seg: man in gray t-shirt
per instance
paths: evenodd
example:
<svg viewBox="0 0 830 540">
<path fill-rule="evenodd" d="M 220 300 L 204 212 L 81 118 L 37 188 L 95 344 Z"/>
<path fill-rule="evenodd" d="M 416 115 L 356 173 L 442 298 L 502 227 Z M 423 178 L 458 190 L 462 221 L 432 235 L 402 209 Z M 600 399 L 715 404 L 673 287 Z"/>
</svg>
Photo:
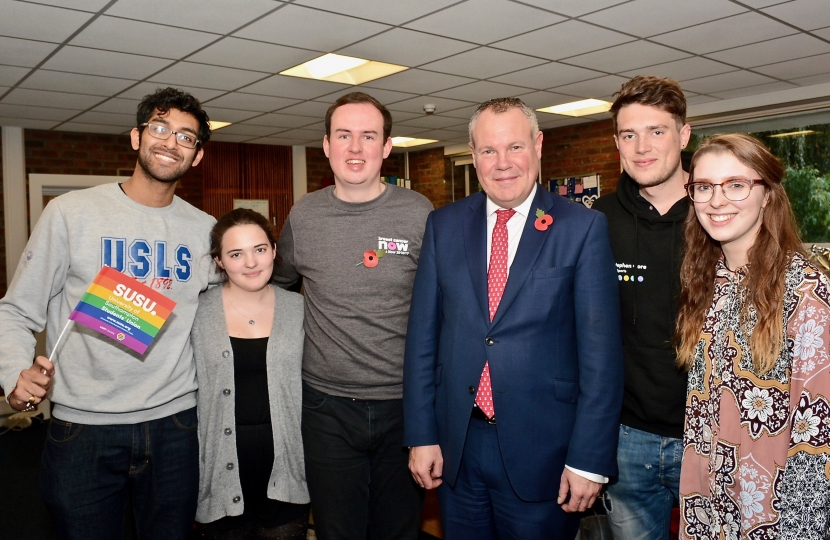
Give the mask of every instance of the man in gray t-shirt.
<svg viewBox="0 0 830 540">
<path fill-rule="evenodd" d="M 302 426 L 307 476 L 317 537 L 323 540 L 331 538 L 366 538 L 368 527 L 371 539 L 416 539 L 423 497 L 408 472 L 408 453 L 403 447 L 402 375 L 404 346 L 411 293 L 427 216 L 432 209 L 431 203 L 419 193 L 380 182 L 381 163 L 391 152 L 391 114 L 373 97 L 357 92 L 341 96 L 327 111 L 324 149 L 334 173 L 335 185 L 304 196 L 292 209 L 279 239 L 278 250 L 282 261 L 275 270 L 274 281 L 285 288 L 303 279 L 306 303 L 303 375 L 303 411 Z"/>
</svg>

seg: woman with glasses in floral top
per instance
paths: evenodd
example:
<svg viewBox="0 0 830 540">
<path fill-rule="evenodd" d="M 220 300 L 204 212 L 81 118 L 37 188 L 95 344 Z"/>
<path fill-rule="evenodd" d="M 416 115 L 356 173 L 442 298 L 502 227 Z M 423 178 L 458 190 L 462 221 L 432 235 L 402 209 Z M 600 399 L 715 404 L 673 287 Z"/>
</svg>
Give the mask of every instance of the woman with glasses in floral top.
<svg viewBox="0 0 830 540">
<path fill-rule="evenodd" d="M 830 282 L 805 256 L 782 180 L 785 172 L 781 164 L 758 140 L 744 134 L 714 136 L 702 144 L 693 157 L 687 191 L 693 204 L 686 222 L 686 249 L 681 271 L 682 288 L 678 324 L 678 363 L 689 372 L 680 492 L 682 539 L 793 538 L 807 540 L 827 538 L 830 503 L 830 436 Z"/>
</svg>

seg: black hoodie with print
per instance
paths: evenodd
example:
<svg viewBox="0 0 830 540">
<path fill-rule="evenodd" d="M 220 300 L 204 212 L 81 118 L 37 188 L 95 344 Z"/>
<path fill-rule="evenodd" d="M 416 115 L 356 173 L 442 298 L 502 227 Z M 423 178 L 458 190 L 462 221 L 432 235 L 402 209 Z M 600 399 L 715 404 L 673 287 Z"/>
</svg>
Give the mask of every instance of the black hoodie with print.
<svg viewBox="0 0 830 540">
<path fill-rule="evenodd" d="M 672 345 L 680 291 L 679 275 L 684 243 L 684 223 L 688 210 L 688 203 L 685 197 L 674 204 L 666 214 L 661 215 L 640 195 L 638 185 L 624 171 L 619 179 L 616 191 L 597 199 L 592 208 L 605 214 L 609 223 L 609 231 L 619 279 L 623 340 L 625 352 L 625 390 L 621 423 L 633 428 L 666 437 L 682 438 L 684 422 L 687 377 L 685 372 L 676 368 L 676 354 Z M 688 170 L 689 154 L 683 153 L 682 160 L 684 170 Z"/>
</svg>

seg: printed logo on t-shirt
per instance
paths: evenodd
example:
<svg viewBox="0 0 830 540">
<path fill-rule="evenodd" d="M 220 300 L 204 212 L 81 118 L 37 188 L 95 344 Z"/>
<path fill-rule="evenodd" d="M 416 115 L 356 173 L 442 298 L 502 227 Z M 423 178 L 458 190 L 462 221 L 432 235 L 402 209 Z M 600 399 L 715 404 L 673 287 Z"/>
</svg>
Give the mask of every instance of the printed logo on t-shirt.
<svg viewBox="0 0 830 540">
<path fill-rule="evenodd" d="M 101 265 L 111 267 L 132 277 L 152 288 L 161 289 L 171 289 L 173 281 L 188 282 L 192 274 L 192 251 L 187 245 L 180 244 L 174 248 L 165 241 L 158 240 L 152 241 L 141 239 L 136 239 L 128 242 L 127 238 L 101 237 Z"/>
<path fill-rule="evenodd" d="M 378 237 L 378 249 L 382 250 L 386 250 L 386 254 L 409 255 L 409 240 L 383 237 Z"/>
<path fill-rule="evenodd" d="M 640 283 L 644 282 L 644 274 L 647 270 L 647 265 L 637 264 L 638 265 L 618 262 L 616 264 L 619 281 L 624 282 Z"/>
</svg>

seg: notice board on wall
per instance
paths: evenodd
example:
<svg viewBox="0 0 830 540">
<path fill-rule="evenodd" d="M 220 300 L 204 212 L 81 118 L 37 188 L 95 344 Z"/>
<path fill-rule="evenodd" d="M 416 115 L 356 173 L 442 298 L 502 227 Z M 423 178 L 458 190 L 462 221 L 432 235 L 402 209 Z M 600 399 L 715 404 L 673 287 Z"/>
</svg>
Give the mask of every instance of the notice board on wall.
<svg viewBox="0 0 830 540">
<path fill-rule="evenodd" d="M 557 178 L 552 178 L 548 180 L 548 187 L 549 191 L 556 193 L 578 203 L 590 208 L 599 196 L 600 180 L 600 174 L 577 176 Z"/>
</svg>

